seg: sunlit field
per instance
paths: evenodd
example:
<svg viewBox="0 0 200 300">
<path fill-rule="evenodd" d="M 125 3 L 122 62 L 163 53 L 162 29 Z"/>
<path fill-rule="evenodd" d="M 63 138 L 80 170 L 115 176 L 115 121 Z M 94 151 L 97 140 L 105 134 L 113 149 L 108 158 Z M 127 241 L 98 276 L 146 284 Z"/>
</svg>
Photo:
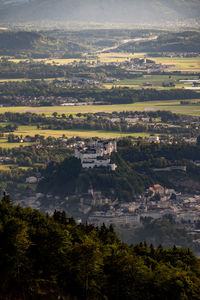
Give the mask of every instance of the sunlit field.
<svg viewBox="0 0 200 300">
<path fill-rule="evenodd" d="M 93 137 L 110 138 L 125 136 L 144 137 L 151 135 L 148 133 L 126 133 L 101 131 L 85 130 L 45 130 L 37 129 L 37 127 L 31 126 L 19 126 L 18 130 L 15 131 L 14 134 L 19 135 L 25 136 L 27 135 L 34 136 L 38 134 L 39 135 L 43 135 L 41 136 L 47 137 L 51 136 L 57 138 L 61 137 L 64 135 L 69 138 L 78 136 L 80 137 L 89 138 Z"/>
<path fill-rule="evenodd" d="M 32 79 L 24 78 L 16 78 L 12 79 L 8 78 L 10 79 L 0 79 L 0 82 L 20 82 L 27 81 L 31 81 Z M 65 78 L 61 77 L 56 77 L 58 78 L 44 78 L 41 80 L 47 81 L 59 80 L 63 80 Z M 35 80 L 39 80 L 41 79 L 34 79 Z"/>
<path fill-rule="evenodd" d="M 109 105 L 99 105 L 77 106 L 57 106 L 35 107 L 0 107 L 0 113 L 8 112 L 22 112 L 20 113 L 30 112 L 40 114 L 44 114 L 48 116 L 51 116 L 53 112 L 57 112 L 59 114 L 76 114 L 81 112 L 86 113 L 106 112 L 110 113 L 114 111 L 144 111 L 167 110 L 169 110 L 175 113 L 180 113 L 184 114 L 200 116 L 200 105 L 196 104 L 188 105 L 181 105 L 179 100 L 173 100 L 171 101 L 157 101 L 139 102 L 131 104 Z M 193 102 L 196 100 L 192 100 Z"/>
<path fill-rule="evenodd" d="M 143 76 L 133 79 L 129 79 L 121 80 L 118 82 L 110 84 L 104 84 L 105 88 L 110 88 L 114 86 L 116 87 L 120 87 L 141 88 L 149 88 L 149 86 L 145 87 L 145 83 L 149 82 L 148 83 L 152 84 L 151 88 L 162 89 L 168 89 L 179 88 L 192 87 L 192 83 L 187 83 L 179 82 L 179 80 L 190 79 L 198 79 L 198 76 L 193 75 L 195 76 L 181 75 L 143 75 Z M 163 83 L 168 83 L 172 81 L 175 85 L 175 87 L 163 87 Z"/>
<path fill-rule="evenodd" d="M 146 53 L 137 53 L 133 54 L 127 53 L 121 52 L 123 53 L 101 53 L 96 56 L 96 59 L 95 59 L 91 57 L 86 54 L 85 55 L 82 59 L 77 58 L 61 59 L 51 58 L 53 59 L 33 59 L 30 61 L 39 62 L 48 63 L 52 64 L 63 65 L 71 64 L 73 62 L 78 62 L 81 60 L 87 60 L 85 61 L 90 62 L 92 61 L 97 62 L 97 60 L 100 62 L 122 62 L 126 60 L 130 60 L 130 59 L 138 57 L 139 58 L 143 58 L 145 54 Z M 17 63 L 27 61 L 29 61 L 30 60 L 24 59 L 17 59 L 11 58 L 10 61 Z"/>
<path fill-rule="evenodd" d="M 200 72 L 200 59 L 199 57 L 189 58 L 174 57 L 170 58 L 171 57 L 147 57 L 150 59 L 156 62 L 156 63 L 160 63 L 164 65 L 169 65 L 169 66 L 168 70 L 172 71 L 191 72 Z M 145 53 L 136 53 L 132 54 L 128 53 L 118 53 L 112 52 L 114 53 L 103 53 L 98 55 L 101 62 L 122 62 L 126 60 L 130 60 L 132 58 L 143 58 L 147 56 L 147 54 Z"/>
<path fill-rule="evenodd" d="M 145 53 L 135 53 L 135 54 L 120 52 L 113 52 L 109 53 L 104 53 L 98 54 L 99 61 L 102 62 L 108 63 L 109 62 L 124 62 L 124 61 L 132 59 L 137 57 L 138 58 L 143 58 L 145 55 Z"/>
<path fill-rule="evenodd" d="M 200 59 L 199 57 L 189 58 L 184 58 L 174 57 L 170 58 L 166 57 L 151 57 L 149 58 L 153 60 L 157 63 L 160 63 L 164 65 L 170 65 L 173 67 L 169 67 L 169 70 L 172 71 L 191 72 L 200 72 Z"/>
<path fill-rule="evenodd" d="M 43 130 L 39 129 L 38 130 L 36 126 L 19 126 L 17 130 L 12 133 L 15 135 L 24 137 L 28 135 L 31 136 L 40 135 L 45 137 L 46 138 L 50 136 L 55 138 L 59 138 L 64 136 L 68 138 L 76 137 L 87 138 L 97 137 L 102 138 L 118 138 L 128 136 L 136 137 L 136 138 L 140 137 L 142 138 L 147 137 L 151 134 L 150 133 L 138 132 L 140 133 L 135 133 L 113 132 L 102 131 L 84 130 Z M 6 134 L 5 137 L 0 139 L 0 148 L 10 149 L 13 148 L 20 147 L 29 146 L 32 144 L 30 143 L 8 143 L 7 141 Z"/>
<path fill-rule="evenodd" d="M 30 143 L 8 143 L 7 140 L 6 135 L 4 138 L 0 138 L 0 148 L 8 148 L 6 149 L 18 147 L 23 146 L 21 147 L 28 146 L 30 145 Z"/>
</svg>

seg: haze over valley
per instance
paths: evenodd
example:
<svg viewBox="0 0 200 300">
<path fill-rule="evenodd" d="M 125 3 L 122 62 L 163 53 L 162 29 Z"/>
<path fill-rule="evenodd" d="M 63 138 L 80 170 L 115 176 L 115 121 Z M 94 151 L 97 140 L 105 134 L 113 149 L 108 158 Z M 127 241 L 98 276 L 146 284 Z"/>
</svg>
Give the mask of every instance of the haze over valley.
<svg viewBox="0 0 200 300">
<path fill-rule="evenodd" d="M 57 21 L 62 22 L 79 22 L 112 23 L 149 24 L 161 24 L 168 22 L 190 22 L 194 23 L 198 21 L 200 10 L 200 0 L 150 0 L 101 0 L 83 0 L 34 0 L 26 1 L 21 0 L 9 1 L 1 0 L 0 7 L 0 15 L 2 21 L 17 22 Z"/>
</svg>

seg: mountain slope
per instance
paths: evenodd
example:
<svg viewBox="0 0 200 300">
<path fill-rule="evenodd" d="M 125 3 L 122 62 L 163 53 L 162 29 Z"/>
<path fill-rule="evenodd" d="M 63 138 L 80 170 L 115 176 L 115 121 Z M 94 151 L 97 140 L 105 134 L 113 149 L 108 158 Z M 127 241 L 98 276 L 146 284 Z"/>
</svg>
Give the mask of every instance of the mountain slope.
<svg viewBox="0 0 200 300">
<path fill-rule="evenodd" d="M 41 21 L 45 20 L 60 21 L 82 21 L 105 22 L 122 22 L 139 23 L 158 22 L 162 23 L 168 21 L 185 20 L 198 18 L 200 11 L 200 0 L 116 0 L 87 0 L 83 1 L 79 0 L 28 0 L 9 1 L 2 0 L 0 3 L 0 16 L 2 21 Z"/>
</svg>

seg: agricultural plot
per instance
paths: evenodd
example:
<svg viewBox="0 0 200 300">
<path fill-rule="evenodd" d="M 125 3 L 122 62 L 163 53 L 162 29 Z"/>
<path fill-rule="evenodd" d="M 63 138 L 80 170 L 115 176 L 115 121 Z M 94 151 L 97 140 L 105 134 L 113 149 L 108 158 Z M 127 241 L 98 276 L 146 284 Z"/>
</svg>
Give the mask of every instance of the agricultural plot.
<svg viewBox="0 0 200 300">
<path fill-rule="evenodd" d="M 22 147 L 32 145 L 29 143 L 8 143 L 7 140 L 6 135 L 4 138 L 0 138 L 0 148 L 4 148 L 9 149 L 22 146 Z"/>
<path fill-rule="evenodd" d="M 147 57 L 150 59 L 154 61 L 158 64 L 169 65 L 168 71 L 174 71 L 189 72 L 193 72 L 197 73 L 200 72 L 200 58 L 198 57 L 191 58 L 181 57 Z M 98 55 L 99 61 L 102 62 L 108 62 L 106 63 L 113 62 L 121 62 L 135 58 L 142 58 L 146 57 L 147 53 L 133 53 L 135 54 L 121 52 L 117 53 L 113 52 L 114 53 L 102 53 Z"/>
<path fill-rule="evenodd" d="M 3 82 L 1 83 L 6 82 L 20 82 L 27 81 L 25 82 L 30 81 L 33 79 L 23 78 L 12 78 L 6 79 L 6 78 L 4 79 L 0 79 L 0 83 Z M 57 77 L 59 78 L 43 78 L 44 81 L 48 81 L 50 82 L 54 80 L 62 80 L 65 78 L 61 77 Z"/>
<path fill-rule="evenodd" d="M 88 138 L 95 137 L 106 138 L 110 138 L 126 136 L 143 137 L 147 137 L 151 134 L 147 133 L 133 133 L 113 132 L 102 131 L 74 130 L 43 130 L 39 129 L 38 130 L 36 126 L 20 126 L 14 133 L 14 134 L 22 136 L 31 135 L 29 136 L 41 135 L 45 137 L 47 137 L 51 136 L 57 138 L 61 137 L 64 135 L 69 138 L 79 136 L 79 137 Z"/>
<path fill-rule="evenodd" d="M 23 113 L 28 112 L 40 114 L 44 114 L 51 117 L 54 112 L 58 112 L 58 117 L 62 115 L 63 113 L 67 115 L 72 114 L 74 115 L 78 113 L 87 113 L 106 112 L 110 113 L 114 111 L 118 112 L 123 111 L 146 111 L 167 110 L 176 113 L 198 116 L 200 116 L 200 104 L 181 105 L 179 100 L 175 100 L 173 101 L 160 101 L 140 102 L 132 104 L 118 105 L 99 105 L 77 106 L 57 106 L 35 107 L 0 107 L 0 113 L 11 112 L 16 112 Z M 33 136 L 37 135 L 41 135 L 45 137 L 51 136 L 57 138 L 61 137 L 64 135 L 69 138 L 78 136 L 85 138 L 95 137 L 106 138 L 114 138 L 126 136 L 143 137 L 148 137 L 151 133 L 138 132 L 140 133 L 134 133 L 114 132 L 87 130 L 48 130 L 38 129 L 37 126 L 19 126 L 17 130 L 13 133 L 16 135 L 25 137 L 27 135 Z M 30 143 L 8 143 L 6 135 L 0 139 L 0 148 L 11 148 L 30 145 Z M 192 100 L 193 104 L 195 100 Z M 2 127 L 4 124 L 2 122 Z"/>
<path fill-rule="evenodd" d="M 121 62 L 132 59 L 137 57 L 138 58 L 143 58 L 145 54 L 146 53 L 139 53 L 133 54 L 124 52 L 114 53 L 116 52 L 111 53 L 113 52 L 109 53 L 104 53 L 98 54 L 98 60 L 103 63 Z"/>
<path fill-rule="evenodd" d="M 122 80 L 116 83 L 110 84 L 105 84 L 106 88 L 110 88 L 113 86 L 120 87 L 141 88 L 153 88 L 160 89 L 179 88 L 192 87 L 192 83 L 186 84 L 178 81 L 181 80 L 188 79 L 192 80 L 193 79 L 197 79 L 197 76 L 193 75 L 194 76 L 176 75 L 143 75 L 143 76 L 133 79 Z M 174 83 L 175 87 L 164 87 L 163 84 L 169 84 L 170 82 Z M 147 85 L 149 84 L 150 86 Z"/>
<path fill-rule="evenodd" d="M 171 58 L 167 57 L 148 57 L 153 60 L 157 63 L 159 64 L 160 63 L 164 65 L 168 65 L 170 66 L 168 70 L 171 71 L 192 72 L 196 73 L 200 72 L 200 57 L 188 58 L 182 57 L 184 58 L 174 57 Z"/>
<path fill-rule="evenodd" d="M 80 62 L 80 60 L 85 60 L 83 61 L 89 62 L 94 61 L 95 63 L 98 61 L 104 63 L 119 62 L 123 62 L 127 60 L 129 60 L 133 58 L 143 58 L 145 55 L 145 53 L 137 53 L 133 54 L 121 52 L 122 53 L 101 53 L 96 55 L 96 59 L 92 56 L 85 54 L 85 56 L 81 59 L 77 58 L 61 59 L 54 58 L 50 59 L 33 59 L 30 61 L 38 62 L 61 65 L 67 65 L 72 63 L 73 62 Z M 8 60 L 16 63 L 28 61 L 27 59 L 16 59 L 12 58 Z"/>
<path fill-rule="evenodd" d="M 51 117 L 53 113 L 56 112 L 61 115 L 63 113 L 67 115 L 69 114 L 86 113 L 109 112 L 118 111 L 116 112 L 125 111 L 143 111 L 168 110 L 177 113 L 200 116 L 200 105 L 197 104 L 185 105 L 180 104 L 180 101 L 176 100 L 171 101 L 157 101 L 139 102 L 131 104 L 109 105 L 99 105 L 77 106 L 56 106 L 34 107 L 0 107 L 0 113 L 11 112 L 17 112 L 21 113 L 30 112 L 40 114 L 44 114 Z M 192 100 L 193 102 L 196 100 Z"/>
</svg>

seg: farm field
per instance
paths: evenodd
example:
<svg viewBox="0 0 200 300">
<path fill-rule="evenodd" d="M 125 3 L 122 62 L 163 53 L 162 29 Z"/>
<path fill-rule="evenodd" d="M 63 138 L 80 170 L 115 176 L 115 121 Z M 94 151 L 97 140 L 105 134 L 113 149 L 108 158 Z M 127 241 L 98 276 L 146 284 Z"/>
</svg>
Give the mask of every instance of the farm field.
<svg viewBox="0 0 200 300">
<path fill-rule="evenodd" d="M 200 58 L 198 57 L 191 58 L 179 57 L 171 57 L 173 58 L 167 57 L 149 57 L 148 55 L 148 58 L 154 61 L 159 64 L 160 63 L 166 65 L 170 65 L 173 67 L 169 67 L 168 70 L 171 71 L 191 72 L 195 72 L 196 73 L 200 72 Z M 102 53 L 98 55 L 100 61 L 103 62 L 120 62 L 134 58 L 143 58 L 148 54 L 146 53 L 136 53 L 132 54 L 128 53 L 120 53 L 115 52 L 111 53 Z"/>
<path fill-rule="evenodd" d="M 0 82 L 3 82 L 1 83 L 6 82 L 18 82 L 27 81 L 31 81 L 31 79 L 23 78 L 14 78 L 12 79 L 8 78 L 10 79 L 4 78 L 6 79 L 0 79 Z"/>
<path fill-rule="evenodd" d="M 100 62 L 106 62 L 104 63 L 113 62 L 123 62 L 127 60 L 129 60 L 135 58 L 142 58 L 144 57 L 146 53 L 134 53 L 118 52 L 111 52 L 109 53 L 104 53 L 98 54 L 98 58 Z"/>
<path fill-rule="evenodd" d="M 33 79 L 23 78 L 18 78 L 10 79 L 12 78 L 6 79 L 7 78 L 3 79 L 0 78 L 0 83 L 3 82 L 19 82 L 26 81 L 30 81 Z M 59 77 L 57 78 L 43 78 L 44 81 L 48 81 L 59 80 L 65 79 L 63 77 Z M 35 80 L 39 80 L 41 79 L 37 79 Z"/>
<path fill-rule="evenodd" d="M 32 144 L 28 143 L 8 143 L 6 137 L 4 138 L 0 138 L 0 148 L 4 148 L 9 149 L 22 146 L 25 147 L 23 146 L 28 146 Z"/>
<path fill-rule="evenodd" d="M 14 166 L 14 164 L 4 164 L 6 165 L 0 164 L 0 171 L 7 171 L 11 169 L 9 168 Z"/>
<path fill-rule="evenodd" d="M 19 126 L 18 130 L 17 130 L 13 133 L 16 135 L 20 135 L 24 136 L 29 135 L 31 136 L 40 135 L 47 137 L 51 136 L 57 138 L 61 137 L 64 135 L 69 138 L 78 136 L 81 137 L 87 138 L 94 137 L 108 138 L 126 136 L 143 137 L 147 137 L 151 134 L 147 133 L 127 133 L 99 131 L 79 130 L 43 130 L 39 129 L 38 130 L 36 126 Z"/>
<path fill-rule="evenodd" d="M 162 84 L 164 83 L 168 83 L 173 82 L 175 85 L 175 88 L 191 87 L 192 87 L 192 83 L 187 84 L 179 82 L 179 80 L 190 79 L 198 79 L 198 77 L 194 75 L 195 76 L 177 75 L 170 75 L 172 76 L 164 75 L 143 75 L 143 76 L 133 79 L 122 80 L 116 83 L 110 84 L 105 84 L 105 87 L 110 88 L 113 86 L 120 87 L 124 87 L 141 88 L 145 88 L 145 83 L 149 83 L 152 84 L 151 88 L 161 89 L 167 89 L 174 88 L 174 87 L 163 87 Z"/>
<path fill-rule="evenodd" d="M 172 65 L 172 67 L 169 67 L 169 70 L 172 71 L 191 72 L 196 72 L 196 73 L 200 72 L 200 57 L 188 58 L 182 57 L 184 58 L 174 57 L 171 58 L 167 57 L 148 57 L 153 60 L 157 63 L 160 63 L 164 65 Z"/>
<path fill-rule="evenodd" d="M 94 61 L 97 62 L 97 60 L 101 62 L 123 62 L 123 61 L 138 57 L 140 58 L 144 57 L 145 53 L 139 53 L 133 54 L 127 53 L 121 52 L 123 53 L 101 53 L 97 55 L 96 54 L 96 59 L 93 57 L 91 57 L 86 54 L 85 55 L 82 59 L 77 58 L 61 59 L 54 58 L 50 59 L 32 59 L 32 61 L 37 62 L 41 62 L 53 64 L 62 65 L 66 65 L 71 63 L 75 61 L 78 62 L 81 60 L 85 60 L 88 62 Z M 10 61 L 17 63 L 21 62 L 28 61 L 27 59 L 17 59 L 11 58 Z"/>
<path fill-rule="evenodd" d="M 77 130 L 40 130 L 35 126 L 19 126 L 18 130 L 14 131 L 13 134 L 16 135 L 24 137 L 27 135 L 31 136 L 40 135 L 45 137 L 46 138 L 50 136 L 56 138 L 62 137 L 64 135 L 69 138 L 76 137 L 78 136 L 82 138 L 89 138 L 93 137 L 106 138 L 115 138 L 128 136 L 137 137 L 135 138 L 141 137 L 141 138 L 150 136 L 150 133 L 127 133 L 99 131 Z M 29 146 L 33 144 L 34 143 L 8 143 L 5 135 L 5 138 L 1 138 L 0 141 L 0 148 L 10 149 L 12 148 Z"/>
<path fill-rule="evenodd" d="M 37 62 L 41 62 L 45 63 L 61 65 L 66 65 L 75 61 L 79 62 L 80 60 L 81 59 L 73 58 L 71 59 L 32 59 L 31 61 Z M 16 63 L 28 61 L 30 60 L 25 59 L 11 59 L 13 58 L 10 59 L 8 60 Z"/>
<path fill-rule="evenodd" d="M 193 72 L 197 73 L 200 72 L 200 58 L 198 57 L 162 57 L 152 57 L 148 56 L 148 58 L 154 61 L 159 64 L 160 63 L 165 65 L 169 65 L 169 66 L 168 70 L 173 71 L 189 72 Z M 92 61 L 96 62 L 98 61 L 103 63 L 122 62 L 135 58 L 143 58 L 147 56 L 147 53 L 136 53 L 116 52 L 111 52 L 107 53 L 102 53 L 96 54 L 96 58 L 90 56 L 86 54 L 85 55 L 82 59 L 88 61 L 86 62 L 90 62 Z M 54 58 L 50 59 L 34 59 L 31 61 L 40 62 L 61 65 L 66 65 L 71 63 L 75 61 L 79 62 L 81 59 L 77 58 L 61 59 Z M 17 59 L 11 58 L 10 61 L 17 63 L 25 61 L 29 61 L 26 59 Z"/>
<path fill-rule="evenodd" d="M 114 111 L 127 111 L 131 110 L 135 111 L 164 110 L 169 110 L 175 113 L 180 113 L 184 114 L 200 116 L 200 105 L 181 105 L 179 100 L 171 100 L 169 101 L 157 101 L 139 102 L 131 104 L 107 105 L 99 105 L 77 106 L 56 106 L 34 107 L 0 107 L 0 113 L 11 112 L 17 112 L 21 113 L 30 112 L 40 114 L 44 114 L 48 116 L 51 116 L 53 112 L 57 112 L 59 114 L 76 114 L 81 112 L 86 113 L 106 112 L 110 113 Z M 200 99 L 196 99 L 199 101 Z M 194 101 L 196 100 L 191 100 Z"/>
</svg>

